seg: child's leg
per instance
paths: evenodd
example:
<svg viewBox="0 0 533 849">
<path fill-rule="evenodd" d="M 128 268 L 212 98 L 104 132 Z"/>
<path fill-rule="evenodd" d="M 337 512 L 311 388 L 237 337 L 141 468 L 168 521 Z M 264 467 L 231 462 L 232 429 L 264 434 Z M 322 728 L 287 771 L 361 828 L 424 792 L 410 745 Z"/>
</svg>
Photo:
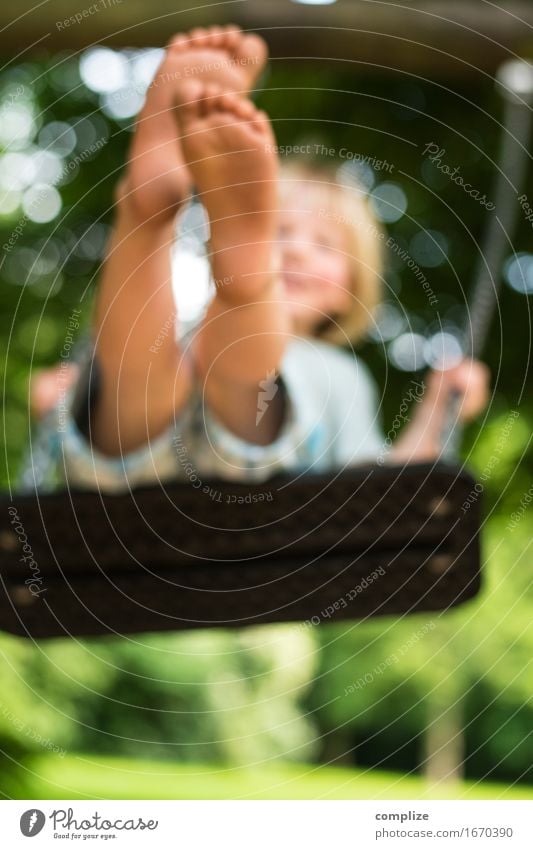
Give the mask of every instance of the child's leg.
<svg viewBox="0 0 533 849">
<path fill-rule="evenodd" d="M 195 342 L 194 355 L 204 377 L 206 399 L 217 415 L 234 433 L 251 442 L 267 444 L 275 438 L 281 421 L 280 399 L 277 395 L 257 428 L 256 419 L 259 383 L 278 368 L 287 343 L 290 330 L 279 281 L 273 265 L 273 250 L 277 226 L 277 160 L 274 137 L 267 116 L 255 108 L 251 102 L 236 94 L 218 91 L 215 85 L 192 83 L 182 89 L 177 111 L 182 134 L 182 149 L 202 202 L 208 211 L 211 230 L 212 267 L 215 281 L 222 280 Z"/>
<path fill-rule="evenodd" d="M 101 373 L 101 389 L 92 424 L 92 439 L 96 448 L 113 455 L 133 450 L 164 430 L 187 401 L 192 384 L 190 364 L 182 361 L 182 353 L 175 339 L 176 312 L 171 283 L 170 249 L 174 239 L 174 220 L 176 212 L 188 196 L 191 178 L 181 153 L 174 107 L 175 99 L 188 69 L 197 76 L 219 76 L 225 83 L 247 89 L 264 62 L 266 51 L 263 41 L 255 36 L 243 36 L 236 28 L 214 29 L 176 38 L 168 51 L 154 85 L 148 91 L 146 104 L 136 130 L 126 176 L 119 188 L 114 232 L 99 284 L 95 317 L 96 350 Z M 166 334 L 163 344 L 155 345 L 164 328 Z M 194 285 L 194 280 L 185 280 L 182 285 Z"/>
<path fill-rule="evenodd" d="M 173 108 L 177 91 L 181 85 L 192 79 L 216 83 L 224 90 L 248 93 L 264 66 L 267 50 L 265 42 L 257 35 L 245 35 L 235 26 L 194 29 L 191 33 L 175 36 L 170 43 L 163 61 L 150 87 L 146 103 L 138 119 L 129 158 L 128 187 L 140 213 L 147 218 L 175 210 L 191 190 L 191 179 L 182 156 Z"/>
<path fill-rule="evenodd" d="M 99 283 L 94 320 L 96 353 L 99 369 L 99 395 L 92 419 L 91 440 L 95 448 L 106 454 L 119 455 L 136 449 L 165 430 L 171 422 L 174 412 L 186 403 L 190 388 L 187 364 L 181 362 L 181 352 L 174 336 L 176 311 L 171 282 L 170 250 L 174 237 L 173 217 L 164 222 L 145 222 L 125 197 L 117 200 L 113 233 Z M 162 345 L 151 352 L 165 327 L 167 334 Z"/>
</svg>

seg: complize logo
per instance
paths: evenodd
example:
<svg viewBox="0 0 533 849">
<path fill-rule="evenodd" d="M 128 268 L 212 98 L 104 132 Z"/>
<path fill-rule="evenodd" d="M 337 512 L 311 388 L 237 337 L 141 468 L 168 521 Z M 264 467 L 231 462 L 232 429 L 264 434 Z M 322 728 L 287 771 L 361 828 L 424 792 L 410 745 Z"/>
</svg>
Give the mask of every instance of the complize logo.
<svg viewBox="0 0 533 849">
<path fill-rule="evenodd" d="M 33 837 L 40 833 L 45 824 L 46 818 L 44 813 L 37 809 L 30 809 L 22 814 L 20 821 L 20 829 L 23 835 L 27 837 Z"/>
</svg>

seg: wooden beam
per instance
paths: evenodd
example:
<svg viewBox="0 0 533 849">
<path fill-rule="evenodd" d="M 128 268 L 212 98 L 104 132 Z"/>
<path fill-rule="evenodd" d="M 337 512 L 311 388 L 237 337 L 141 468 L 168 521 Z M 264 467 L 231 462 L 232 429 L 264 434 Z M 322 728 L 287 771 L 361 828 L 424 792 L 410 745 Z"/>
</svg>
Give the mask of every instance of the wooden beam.
<svg viewBox="0 0 533 849">
<path fill-rule="evenodd" d="M 332 5 L 307 6 L 288 0 L 230 0 L 226 3 L 195 5 L 194 0 L 78 0 L 55 0 L 38 6 L 31 0 L 18 0 L 17 4 L 4 3 L 0 11 L 0 50 L 6 54 L 27 55 L 35 51 L 80 50 L 96 43 L 104 43 L 115 47 L 164 45 L 173 32 L 209 24 L 234 22 L 263 34 L 268 41 L 273 57 L 284 61 L 331 60 L 362 73 L 400 70 L 431 76 L 466 76 L 492 74 L 500 62 L 514 53 L 533 58 L 533 2 L 526 0 L 487 4 L 484 0 L 404 0 L 403 4 L 374 0 L 340 0 Z"/>
</svg>

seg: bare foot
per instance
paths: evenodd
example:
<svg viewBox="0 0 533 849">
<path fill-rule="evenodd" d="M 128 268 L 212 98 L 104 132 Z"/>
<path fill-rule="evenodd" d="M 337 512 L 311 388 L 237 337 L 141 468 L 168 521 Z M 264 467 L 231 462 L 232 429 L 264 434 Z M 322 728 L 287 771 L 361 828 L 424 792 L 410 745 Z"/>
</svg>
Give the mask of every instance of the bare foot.
<svg viewBox="0 0 533 849">
<path fill-rule="evenodd" d="M 272 249 L 277 223 L 277 176 L 278 166 L 273 135 L 267 115 L 259 110 L 247 99 L 235 93 L 221 91 L 214 85 L 190 81 L 180 92 L 182 99 L 176 106 L 182 137 L 182 149 L 196 188 L 210 218 L 212 263 L 215 279 L 232 279 L 226 294 L 239 300 L 248 292 L 252 299 L 262 283 L 272 279 Z"/>
<path fill-rule="evenodd" d="M 189 34 L 176 35 L 170 42 L 164 59 L 148 91 L 145 105 L 139 117 L 130 152 L 127 182 L 127 188 L 143 218 L 147 219 L 161 215 L 171 218 L 191 192 L 191 178 L 182 155 L 173 108 L 180 89 L 192 81 L 216 82 L 223 90 L 248 93 L 262 70 L 267 56 L 267 48 L 263 39 L 256 35 L 246 35 L 236 26 L 192 30 Z"/>
</svg>

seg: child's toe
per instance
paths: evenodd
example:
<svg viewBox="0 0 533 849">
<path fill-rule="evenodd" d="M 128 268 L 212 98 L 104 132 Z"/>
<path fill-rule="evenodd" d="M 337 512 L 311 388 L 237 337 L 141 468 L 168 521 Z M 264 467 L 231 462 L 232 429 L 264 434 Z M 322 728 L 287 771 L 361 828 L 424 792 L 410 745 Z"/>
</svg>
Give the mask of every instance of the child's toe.
<svg viewBox="0 0 533 849">
<path fill-rule="evenodd" d="M 236 97 L 235 103 L 234 110 L 238 116 L 246 120 L 250 120 L 253 119 L 257 111 L 252 102 L 247 99 L 243 97 Z"/>
<path fill-rule="evenodd" d="M 223 28 L 219 26 L 213 26 L 208 29 L 207 34 L 207 38 L 209 48 L 219 49 L 224 46 L 225 34 Z"/>
<path fill-rule="evenodd" d="M 191 30 L 189 34 L 189 40 L 191 48 L 196 49 L 203 48 L 208 45 L 209 39 L 209 33 L 207 29 L 198 27 Z"/>
<path fill-rule="evenodd" d="M 204 115 L 208 115 L 212 112 L 220 109 L 220 98 L 222 90 L 218 84 L 214 83 L 205 83 L 202 99 L 202 110 Z"/>
<path fill-rule="evenodd" d="M 235 52 L 242 38 L 242 31 L 238 26 L 231 24 L 224 27 L 224 48 L 226 49 L 231 53 Z"/>
<path fill-rule="evenodd" d="M 198 81 L 191 80 L 187 80 L 179 87 L 177 95 L 176 104 L 179 116 L 183 120 L 192 120 L 201 116 L 201 107 L 205 86 Z"/>
<path fill-rule="evenodd" d="M 221 109 L 233 115 L 238 118 L 246 119 L 250 116 L 249 106 L 252 106 L 244 98 L 233 92 L 223 91 L 220 95 L 218 101 Z"/>
<path fill-rule="evenodd" d="M 253 65 L 262 66 L 266 59 L 268 54 L 268 49 L 266 43 L 263 38 L 255 34 L 246 34 L 240 41 L 235 54 L 237 58 L 241 61 L 243 65 Z"/>
<path fill-rule="evenodd" d="M 269 117 L 266 112 L 260 110 L 254 109 L 255 114 L 252 121 L 254 129 L 266 137 L 266 141 L 272 137 L 272 130 Z"/>
<path fill-rule="evenodd" d="M 188 43 L 188 38 L 184 33 L 179 33 L 171 38 L 168 44 L 168 48 L 174 50 L 180 50 L 184 48 Z"/>
</svg>

